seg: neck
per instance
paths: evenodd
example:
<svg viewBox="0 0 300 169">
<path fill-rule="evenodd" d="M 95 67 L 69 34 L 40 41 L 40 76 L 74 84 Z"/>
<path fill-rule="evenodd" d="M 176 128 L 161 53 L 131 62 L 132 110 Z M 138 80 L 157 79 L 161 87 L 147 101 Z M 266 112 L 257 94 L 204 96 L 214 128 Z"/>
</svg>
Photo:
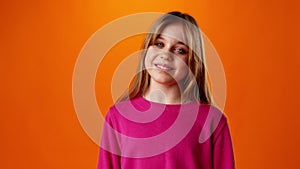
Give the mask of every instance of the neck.
<svg viewBox="0 0 300 169">
<path fill-rule="evenodd" d="M 165 84 L 154 83 L 151 81 L 148 89 L 144 95 L 145 98 L 150 101 L 166 104 L 178 104 L 182 103 L 181 98 L 180 89 L 178 85 L 176 84 L 167 85 Z"/>
</svg>

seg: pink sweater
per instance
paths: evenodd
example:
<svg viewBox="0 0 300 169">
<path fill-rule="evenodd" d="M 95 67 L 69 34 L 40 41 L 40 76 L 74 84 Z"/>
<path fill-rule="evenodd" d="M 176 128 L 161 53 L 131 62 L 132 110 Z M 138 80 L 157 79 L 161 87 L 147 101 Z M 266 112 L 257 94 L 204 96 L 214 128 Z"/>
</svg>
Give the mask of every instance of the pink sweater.
<svg viewBox="0 0 300 169">
<path fill-rule="evenodd" d="M 192 102 L 184 104 L 163 104 L 151 102 L 141 97 L 138 97 L 130 101 L 121 102 L 111 107 L 106 117 L 106 121 L 104 124 L 99 157 L 98 169 L 234 169 L 235 167 L 231 139 L 226 117 L 215 107 L 208 105 L 200 105 L 196 102 Z"/>
</svg>

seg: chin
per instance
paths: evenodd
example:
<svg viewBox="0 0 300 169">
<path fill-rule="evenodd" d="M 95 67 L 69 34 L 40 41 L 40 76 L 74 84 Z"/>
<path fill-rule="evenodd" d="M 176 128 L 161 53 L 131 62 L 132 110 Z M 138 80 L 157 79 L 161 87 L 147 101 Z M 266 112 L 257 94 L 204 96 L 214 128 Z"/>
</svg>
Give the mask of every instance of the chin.
<svg viewBox="0 0 300 169">
<path fill-rule="evenodd" d="M 177 83 L 173 78 L 153 78 L 153 82 L 163 85 L 169 85 L 167 86 L 172 85 L 173 85 Z"/>
</svg>

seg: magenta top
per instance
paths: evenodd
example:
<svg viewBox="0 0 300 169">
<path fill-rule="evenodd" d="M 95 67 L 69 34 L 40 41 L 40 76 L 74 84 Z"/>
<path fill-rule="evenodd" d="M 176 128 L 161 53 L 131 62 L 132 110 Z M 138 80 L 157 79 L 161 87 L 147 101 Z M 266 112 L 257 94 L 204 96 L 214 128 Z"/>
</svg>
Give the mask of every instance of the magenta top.
<svg viewBox="0 0 300 169">
<path fill-rule="evenodd" d="M 209 105 L 201 105 L 196 102 L 191 102 L 184 104 L 162 104 L 148 101 L 142 97 L 138 97 L 130 101 L 123 101 L 112 106 L 107 114 L 103 129 L 99 158 L 98 169 L 235 169 L 233 152 L 230 134 L 226 117 L 216 107 Z"/>
</svg>

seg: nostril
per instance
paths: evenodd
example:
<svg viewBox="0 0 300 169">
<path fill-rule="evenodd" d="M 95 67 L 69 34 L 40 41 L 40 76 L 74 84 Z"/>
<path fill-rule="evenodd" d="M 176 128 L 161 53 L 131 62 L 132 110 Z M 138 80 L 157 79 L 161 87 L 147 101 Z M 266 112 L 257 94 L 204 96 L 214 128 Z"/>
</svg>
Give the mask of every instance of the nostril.
<svg viewBox="0 0 300 169">
<path fill-rule="evenodd" d="M 160 58 L 165 59 L 167 60 L 170 56 L 169 55 L 164 53 L 165 54 L 161 54 L 160 57 Z"/>
<path fill-rule="evenodd" d="M 172 57 L 172 53 L 171 53 L 167 51 L 164 51 L 160 53 L 160 58 L 165 59 L 170 59 Z"/>
</svg>

